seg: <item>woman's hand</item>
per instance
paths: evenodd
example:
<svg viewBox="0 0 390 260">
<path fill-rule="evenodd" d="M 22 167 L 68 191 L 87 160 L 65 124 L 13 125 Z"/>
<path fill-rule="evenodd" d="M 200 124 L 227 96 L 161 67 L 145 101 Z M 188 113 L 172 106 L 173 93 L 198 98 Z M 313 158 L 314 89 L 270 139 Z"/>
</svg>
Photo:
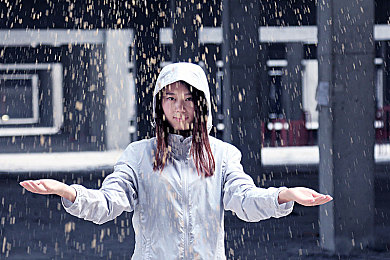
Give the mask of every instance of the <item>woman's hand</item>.
<svg viewBox="0 0 390 260">
<path fill-rule="evenodd" d="M 72 202 L 74 202 L 76 198 L 76 190 L 68 185 L 58 181 L 51 179 L 42 179 L 38 180 L 28 180 L 21 182 L 20 181 L 20 185 L 30 192 L 41 194 L 55 194 L 65 198 Z"/>
<path fill-rule="evenodd" d="M 296 188 L 291 188 L 283 190 L 279 193 L 278 201 L 280 205 L 281 204 L 291 201 L 295 201 L 299 204 L 306 206 L 314 206 L 324 204 L 334 199 L 329 195 L 327 195 L 321 194 L 311 189 L 303 187 L 294 187 Z"/>
</svg>

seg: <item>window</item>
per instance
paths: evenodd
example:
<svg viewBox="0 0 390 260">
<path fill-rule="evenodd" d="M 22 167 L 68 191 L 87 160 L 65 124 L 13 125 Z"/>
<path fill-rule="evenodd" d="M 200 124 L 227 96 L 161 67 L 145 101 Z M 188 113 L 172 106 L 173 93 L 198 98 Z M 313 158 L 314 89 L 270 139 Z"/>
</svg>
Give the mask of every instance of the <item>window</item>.
<svg viewBox="0 0 390 260">
<path fill-rule="evenodd" d="M 59 132 L 63 122 L 62 85 L 62 65 L 58 63 L 51 64 L 0 64 L 0 136 L 13 136 L 30 135 L 55 134 Z"/>
</svg>

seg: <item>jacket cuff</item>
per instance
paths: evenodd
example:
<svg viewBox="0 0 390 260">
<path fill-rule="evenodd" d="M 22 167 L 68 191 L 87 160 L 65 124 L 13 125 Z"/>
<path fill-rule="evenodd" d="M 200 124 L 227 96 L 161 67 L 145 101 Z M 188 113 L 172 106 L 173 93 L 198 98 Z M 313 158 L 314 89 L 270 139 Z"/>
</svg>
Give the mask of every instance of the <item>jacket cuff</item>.
<svg viewBox="0 0 390 260">
<path fill-rule="evenodd" d="M 279 187 L 275 193 L 274 202 L 276 206 L 275 218 L 276 217 L 280 217 L 285 216 L 291 213 L 293 209 L 294 203 L 294 201 L 292 201 L 285 203 L 279 204 L 278 200 L 279 194 L 282 191 L 287 189 L 287 187 Z"/>
<path fill-rule="evenodd" d="M 67 212 L 71 212 L 72 210 L 76 209 L 79 204 L 80 204 L 81 190 L 81 185 L 74 184 L 70 185 L 70 186 L 74 188 L 76 192 L 76 197 L 74 202 L 72 202 L 65 198 L 61 197 L 61 199 L 62 205 Z"/>
</svg>

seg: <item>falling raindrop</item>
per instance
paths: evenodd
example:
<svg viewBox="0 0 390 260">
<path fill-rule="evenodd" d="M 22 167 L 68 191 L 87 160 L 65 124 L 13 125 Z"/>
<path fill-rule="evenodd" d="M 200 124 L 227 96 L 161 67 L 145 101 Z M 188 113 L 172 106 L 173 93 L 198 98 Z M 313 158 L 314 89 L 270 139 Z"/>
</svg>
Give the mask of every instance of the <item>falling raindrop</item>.
<svg viewBox="0 0 390 260">
<path fill-rule="evenodd" d="M 332 102 L 326 94 L 334 85 L 320 85 L 321 64 L 331 64 L 327 57 L 317 56 L 322 43 L 310 41 L 273 42 L 265 40 L 267 28 L 275 27 L 289 30 L 317 25 L 318 1 L 250 1 L 241 3 L 223 0 L 167 1 L 47 1 L 2 0 L 0 4 L 0 33 L 2 37 L 0 47 L 0 244 L 0 258 L 60 258 L 69 259 L 90 256 L 112 259 L 129 258 L 134 250 L 134 232 L 131 221 L 132 213 L 124 213 L 114 221 L 98 226 L 66 214 L 58 197 L 33 195 L 18 186 L 18 181 L 34 178 L 53 178 L 69 184 L 76 183 L 91 188 L 100 188 L 103 180 L 112 170 L 112 165 L 92 172 L 88 169 L 68 170 L 76 161 L 68 162 L 64 159 L 67 152 L 76 152 L 79 160 L 87 164 L 84 152 L 105 152 L 111 149 L 123 149 L 129 142 L 155 136 L 150 124 L 153 86 L 161 67 L 174 61 L 188 60 L 199 64 L 206 73 L 212 95 L 213 128 L 211 135 L 235 144 L 242 152 L 244 168 L 261 187 L 280 186 L 310 186 L 318 190 L 317 152 L 319 120 L 316 97 Z M 371 112 L 371 107 L 358 106 L 363 98 L 344 86 L 338 85 L 334 90 L 344 93 L 356 105 L 352 108 L 344 107 L 341 114 L 345 119 L 344 125 L 336 130 L 348 137 L 343 145 L 359 148 L 359 158 L 353 158 L 334 147 L 329 150 L 339 162 L 349 163 L 353 169 L 365 168 L 365 161 L 373 160 L 368 137 L 376 138 L 380 145 L 376 146 L 375 157 L 381 161 L 373 180 L 367 171 L 357 177 L 375 189 L 375 202 L 366 204 L 375 215 L 378 246 L 386 258 L 389 252 L 388 219 L 389 178 L 386 173 L 389 153 L 388 108 L 389 48 L 388 39 L 375 40 L 375 76 L 376 92 L 371 98 L 376 102 L 377 114 L 374 129 L 365 129 L 366 134 L 352 134 L 352 129 L 360 129 L 360 118 Z M 225 245 L 227 259 L 283 259 L 322 254 L 318 211 L 297 206 L 290 217 L 255 223 L 244 223 L 233 214 L 225 212 Z M 375 22 L 365 19 L 367 13 L 374 13 L 366 3 L 355 1 L 337 11 L 345 20 L 347 25 L 340 25 L 341 35 L 348 35 L 348 25 L 361 32 L 374 24 L 389 25 L 390 9 L 386 1 L 375 1 Z M 346 79 L 358 83 L 361 76 L 371 77 L 371 70 L 366 70 L 366 59 L 359 56 L 334 77 L 342 82 Z M 369 46 L 357 36 L 356 43 L 339 45 L 343 54 Z M 34 165 L 56 165 L 43 171 L 30 170 L 29 154 L 41 154 Z M 1 169 L 10 163 L 9 154 L 20 155 L 13 169 Z M 223 20 L 226 3 L 231 3 L 228 20 Z M 51 161 L 43 159 L 45 154 L 62 153 Z M 354 188 L 354 182 L 343 180 L 344 188 Z M 301 158 L 299 168 L 286 161 Z M 351 205 L 359 205 L 359 200 L 350 195 Z M 294 146 L 293 152 L 280 159 L 290 147 Z M 353 15 L 347 9 L 360 4 Z M 353 176 L 354 170 L 345 171 L 346 176 Z M 355 247 L 362 247 L 356 240 L 351 240 Z M 122 39 L 114 31 L 124 32 Z M 163 42 L 163 35 L 169 38 Z"/>
</svg>

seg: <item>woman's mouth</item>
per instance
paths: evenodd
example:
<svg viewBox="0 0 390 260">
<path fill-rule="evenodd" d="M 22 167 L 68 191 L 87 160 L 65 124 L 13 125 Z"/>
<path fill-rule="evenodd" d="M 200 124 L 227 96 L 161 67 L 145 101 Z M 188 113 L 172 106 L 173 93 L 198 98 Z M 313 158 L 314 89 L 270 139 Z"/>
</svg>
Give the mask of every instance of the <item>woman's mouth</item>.
<svg viewBox="0 0 390 260">
<path fill-rule="evenodd" d="M 182 117 L 178 118 L 180 117 L 174 117 L 175 120 L 179 122 L 182 122 L 188 119 L 188 117 L 184 117 L 186 118 Z"/>
</svg>

